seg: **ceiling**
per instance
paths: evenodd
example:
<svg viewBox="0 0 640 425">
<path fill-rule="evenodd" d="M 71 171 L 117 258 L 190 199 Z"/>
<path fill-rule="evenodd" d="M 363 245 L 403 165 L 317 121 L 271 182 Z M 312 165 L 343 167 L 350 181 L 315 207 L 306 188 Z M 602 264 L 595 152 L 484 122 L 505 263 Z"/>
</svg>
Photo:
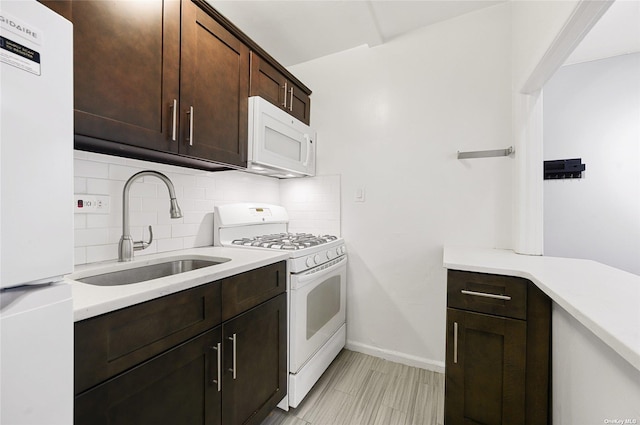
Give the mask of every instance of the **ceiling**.
<svg viewBox="0 0 640 425">
<path fill-rule="evenodd" d="M 483 8 L 489 7 L 509 0 L 302 0 L 206 0 L 268 52 L 284 66 L 290 66 L 366 44 L 371 47 L 382 44 L 408 32 Z M 640 0 L 617 0 L 610 8 L 569 58 L 567 63 L 575 63 L 627 53 L 640 51 Z"/>
<path fill-rule="evenodd" d="M 237 26 L 284 66 L 290 66 L 366 44 L 371 47 L 382 44 L 398 36 L 428 25 L 500 3 L 504 0 L 336 0 L 206 0 Z"/>
<path fill-rule="evenodd" d="M 636 52 L 640 52 L 640 0 L 616 0 L 576 48 L 567 60 L 565 64 L 571 64 Z"/>
</svg>

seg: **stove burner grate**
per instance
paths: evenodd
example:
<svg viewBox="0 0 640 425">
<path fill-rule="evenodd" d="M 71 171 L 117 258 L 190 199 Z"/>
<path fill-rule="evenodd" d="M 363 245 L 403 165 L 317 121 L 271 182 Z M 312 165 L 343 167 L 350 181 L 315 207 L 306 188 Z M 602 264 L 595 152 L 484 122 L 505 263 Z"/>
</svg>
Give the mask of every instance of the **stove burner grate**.
<svg viewBox="0 0 640 425">
<path fill-rule="evenodd" d="M 303 249 L 327 243 L 337 239 L 337 236 L 327 235 L 323 235 L 319 236 L 308 233 L 280 233 L 275 234 L 236 239 L 232 241 L 232 245 L 260 247 L 272 249 L 293 250 Z"/>
</svg>

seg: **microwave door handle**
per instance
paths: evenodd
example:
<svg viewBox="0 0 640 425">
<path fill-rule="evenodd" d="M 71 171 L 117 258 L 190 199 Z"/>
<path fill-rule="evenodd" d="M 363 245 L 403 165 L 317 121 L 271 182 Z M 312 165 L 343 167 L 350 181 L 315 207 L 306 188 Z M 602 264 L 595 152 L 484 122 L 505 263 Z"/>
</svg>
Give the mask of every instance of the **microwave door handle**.
<svg viewBox="0 0 640 425">
<path fill-rule="evenodd" d="M 307 143 L 306 156 L 306 158 L 304 162 L 303 161 L 303 166 L 307 166 L 310 160 L 311 150 L 311 144 L 312 142 L 309 134 L 304 134 L 303 136 Z"/>
</svg>

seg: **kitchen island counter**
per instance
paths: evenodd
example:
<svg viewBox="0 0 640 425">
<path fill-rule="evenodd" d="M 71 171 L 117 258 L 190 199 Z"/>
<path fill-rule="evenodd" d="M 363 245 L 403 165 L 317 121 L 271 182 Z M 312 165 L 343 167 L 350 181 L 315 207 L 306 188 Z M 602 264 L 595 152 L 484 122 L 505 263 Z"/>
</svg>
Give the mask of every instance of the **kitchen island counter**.
<svg viewBox="0 0 640 425">
<path fill-rule="evenodd" d="M 522 277 L 532 281 L 558 305 L 565 310 L 640 372 L 640 276 L 636 275 L 590 260 L 537 256 L 520 255 L 508 250 L 474 248 L 444 247 L 443 265 L 448 269 Z"/>
<path fill-rule="evenodd" d="M 201 285 L 281 261 L 288 258 L 288 252 L 266 250 L 218 247 L 203 247 L 135 257 L 133 261 L 125 263 L 114 261 L 77 266 L 73 274 L 66 277 L 72 287 L 74 310 L 74 321 L 79 321 Z M 106 273 L 124 268 L 135 267 L 186 257 L 196 257 L 200 259 L 230 259 L 228 261 L 212 266 L 142 282 L 115 286 L 100 286 L 79 282 L 74 280 L 101 273 Z"/>
</svg>

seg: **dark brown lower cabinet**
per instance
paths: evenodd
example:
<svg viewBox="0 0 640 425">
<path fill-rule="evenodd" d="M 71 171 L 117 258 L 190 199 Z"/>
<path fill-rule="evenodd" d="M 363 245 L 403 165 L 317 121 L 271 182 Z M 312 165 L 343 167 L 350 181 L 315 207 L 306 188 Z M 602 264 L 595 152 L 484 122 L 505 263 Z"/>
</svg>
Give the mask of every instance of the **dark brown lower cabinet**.
<svg viewBox="0 0 640 425">
<path fill-rule="evenodd" d="M 245 424 L 259 424 L 286 394 L 286 295 L 283 294 L 225 323 L 223 329 L 225 343 L 224 362 L 222 423 L 226 425 Z"/>
<path fill-rule="evenodd" d="M 217 355 L 212 349 L 221 339 L 221 327 L 217 327 L 174 348 L 76 397 L 74 424 L 79 425 L 188 424 L 221 424 L 221 393 L 217 391 L 217 384 L 213 382 L 217 373 L 216 363 Z"/>
<path fill-rule="evenodd" d="M 526 325 L 523 321 L 508 319 L 477 313 L 448 309 L 448 333 L 453 336 L 457 331 L 457 358 L 446 368 L 447 376 L 448 394 L 455 394 L 448 399 L 447 424 L 476 424 L 496 425 L 505 423 L 514 424 L 524 424 L 525 403 L 524 398 L 525 362 L 526 334 Z"/>
<path fill-rule="evenodd" d="M 217 425 L 259 424 L 286 394 L 286 294 L 282 294 L 242 314 L 231 320 L 137 366 L 77 396 L 75 402 L 75 425 L 154 425 L 160 424 Z M 220 349 L 220 364 L 218 367 L 218 349 Z M 222 380 L 218 387 L 219 372 Z"/>
<path fill-rule="evenodd" d="M 273 264 L 75 323 L 75 389 L 74 424 L 81 425 L 258 425 L 287 393 L 287 329 L 286 262 Z"/>
<path fill-rule="evenodd" d="M 550 300 L 532 282 L 520 278 L 449 270 L 448 279 L 447 338 L 445 396 L 445 425 L 547 425 L 549 416 L 550 326 Z"/>
</svg>

